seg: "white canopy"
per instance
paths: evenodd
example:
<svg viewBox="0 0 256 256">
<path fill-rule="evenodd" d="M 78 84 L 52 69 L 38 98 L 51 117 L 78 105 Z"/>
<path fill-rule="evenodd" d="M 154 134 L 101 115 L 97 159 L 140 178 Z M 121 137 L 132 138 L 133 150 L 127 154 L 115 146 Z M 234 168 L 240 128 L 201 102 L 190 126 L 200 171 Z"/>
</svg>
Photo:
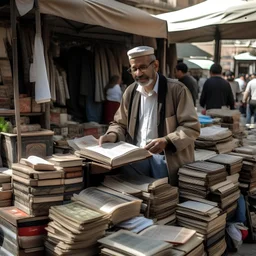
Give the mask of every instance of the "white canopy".
<svg viewBox="0 0 256 256">
<path fill-rule="evenodd" d="M 252 61 L 256 61 L 256 56 L 252 55 L 248 52 L 244 53 L 242 53 L 235 56 L 234 57 L 235 60 L 241 60 Z"/>
<path fill-rule="evenodd" d="M 166 21 L 155 18 L 146 12 L 131 6 L 112 0 L 39 0 L 40 8 L 40 13 L 48 14 L 64 18 L 70 20 L 92 25 L 100 26 L 111 29 L 128 33 L 157 38 L 167 38 L 167 28 Z"/>
<path fill-rule="evenodd" d="M 201 42 L 216 40 L 216 34 L 219 30 L 219 39 L 249 39 L 256 38 L 256 1 L 254 0 L 245 1 L 241 0 L 209 0 L 202 3 L 178 11 L 157 15 L 156 17 L 167 21 L 168 27 L 168 39 L 170 43 L 181 42 Z"/>
</svg>

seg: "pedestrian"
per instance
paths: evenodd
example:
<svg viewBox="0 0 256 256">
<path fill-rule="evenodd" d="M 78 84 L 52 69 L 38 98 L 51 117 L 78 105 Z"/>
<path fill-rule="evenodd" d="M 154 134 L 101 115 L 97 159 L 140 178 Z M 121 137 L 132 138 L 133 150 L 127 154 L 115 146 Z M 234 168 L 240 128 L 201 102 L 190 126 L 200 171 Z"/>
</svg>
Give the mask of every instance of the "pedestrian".
<svg viewBox="0 0 256 256">
<path fill-rule="evenodd" d="M 196 101 L 198 97 L 199 90 L 198 85 L 196 79 L 187 73 L 188 72 L 188 68 L 186 64 L 181 62 L 176 65 L 175 71 L 175 75 L 177 79 L 181 82 L 188 88 L 191 93 L 192 99 L 193 97 L 194 106 L 196 106 Z"/>
<path fill-rule="evenodd" d="M 232 91 L 230 85 L 226 80 L 222 78 L 222 69 L 221 65 L 217 64 L 213 64 L 210 69 L 210 78 L 207 79 L 204 85 L 202 93 L 200 99 L 200 105 L 207 110 L 210 109 L 220 109 L 223 107 L 229 107 L 230 109 L 234 109 L 234 99 Z"/>
<path fill-rule="evenodd" d="M 256 73 L 254 73 L 253 76 L 254 78 L 247 84 L 246 89 L 243 96 L 243 102 L 244 104 L 249 103 L 247 104 L 246 115 L 246 122 L 247 124 L 251 124 L 251 117 L 254 117 L 254 123 L 256 123 L 256 77 L 255 79 Z"/>
<path fill-rule="evenodd" d="M 189 163 L 194 161 L 194 140 L 199 136 L 200 130 L 200 126 L 190 93 L 185 85 L 177 81 L 165 77 L 158 73 L 159 67 L 159 63 L 155 56 L 153 47 L 139 46 L 128 51 L 130 66 L 129 71 L 136 82 L 128 86 L 122 97 L 121 104 L 105 135 L 99 137 L 99 145 L 106 142 L 110 142 L 125 141 L 146 149 L 154 155 L 150 158 L 124 167 L 130 171 L 135 171 L 156 178 L 161 178 L 169 175 L 169 182 L 173 185 L 177 185 L 177 174 L 178 168 L 184 164 Z"/>
</svg>

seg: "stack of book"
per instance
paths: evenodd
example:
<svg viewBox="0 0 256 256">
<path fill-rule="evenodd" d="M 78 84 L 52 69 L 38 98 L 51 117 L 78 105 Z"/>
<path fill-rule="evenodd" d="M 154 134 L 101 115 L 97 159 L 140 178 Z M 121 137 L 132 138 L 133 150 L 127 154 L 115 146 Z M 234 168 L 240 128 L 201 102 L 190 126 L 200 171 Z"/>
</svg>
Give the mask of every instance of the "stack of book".
<svg viewBox="0 0 256 256">
<path fill-rule="evenodd" d="M 189 201 L 182 203 L 178 204 L 177 215 L 177 219 L 178 225 L 182 226 L 187 228 L 196 230 L 200 234 L 201 234 L 204 239 L 205 249 L 209 255 L 219 255 L 221 256 L 224 252 L 226 248 L 225 235 L 226 217 L 226 213 L 221 213 L 221 209 L 218 208 L 211 205 L 198 202 L 194 201 Z"/>
<path fill-rule="evenodd" d="M 199 161 L 184 165 L 183 167 L 179 169 L 178 173 L 179 177 L 179 193 L 182 200 L 197 200 L 198 198 L 205 199 L 210 191 L 210 187 L 226 180 L 227 174 L 226 170 L 224 165 L 203 161 Z"/>
<path fill-rule="evenodd" d="M 12 171 L 11 170 L 7 168 L 1 167 L 0 170 L 0 207 L 12 206 L 12 200 L 13 192 L 11 182 Z"/>
<path fill-rule="evenodd" d="M 145 217 L 157 219 L 159 221 L 163 224 L 173 222 L 175 222 L 175 214 L 176 206 L 178 202 L 178 189 L 168 184 L 168 178 L 155 179 L 150 177 L 134 173 L 132 175 L 128 173 L 121 173 L 123 174 L 105 176 L 105 178 L 102 184 L 107 187 L 122 193 L 127 193 L 137 197 L 143 200 L 146 205 L 146 209 L 142 211 Z"/>
<path fill-rule="evenodd" d="M 31 215 L 36 216 L 48 215 L 49 210 L 50 206 L 63 204 L 63 195 L 64 191 L 63 180 L 63 171 L 55 170 L 54 168 L 41 165 L 33 165 L 33 167 L 26 165 L 24 160 L 20 159 L 22 163 L 16 163 L 12 165 L 13 174 L 12 176 L 13 180 L 14 194 L 14 205 L 18 208 Z"/>
<path fill-rule="evenodd" d="M 222 127 L 224 127 L 228 128 L 234 133 L 239 133 L 240 131 L 240 118 L 241 114 L 238 110 L 222 109 L 211 109 L 209 110 L 205 113 L 213 118 L 218 118 L 222 119 L 220 121 Z"/>
<path fill-rule="evenodd" d="M 50 208 L 49 218 L 52 220 L 48 225 L 46 229 L 47 233 L 45 244 L 47 255 L 86 255 L 90 256 L 92 255 L 96 255 L 98 252 L 97 240 L 101 238 L 105 235 L 105 231 L 108 227 L 109 220 L 105 214 L 101 212 L 90 209 L 78 202 L 72 202 L 64 205 L 58 206 L 54 206 Z"/>
<path fill-rule="evenodd" d="M 207 161 L 221 164 L 225 166 L 229 176 L 235 175 L 236 174 L 240 172 L 243 164 L 243 157 L 231 155 L 229 154 L 219 154 L 207 160 Z"/>
<path fill-rule="evenodd" d="M 82 165 L 83 161 L 82 159 L 72 154 L 54 154 L 54 155 L 46 159 L 50 162 L 53 163 L 55 167 L 59 170 L 63 171 L 64 175 L 64 201 L 70 201 L 71 198 L 74 193 L 78 193 L 84 188 L 83 177 L 83 169 Z"/>
<path fill-rule="evenodd" d="M 220 154 L 218 155 L 207 160 L 207 161 L 224 165 L 228 174 L 227 181 L 217 184 L 211 188 L 211 192 L 208 198 L 219 203 L 219 207 L 224 210 L 226 210 L 228 214 L 235 212 L 237 204 L 237 199 L 239 198 L 240 194 L 239 186 L 238 181 L 239 177 L 239 173 L 241 170 L 243 163 L 243 158 L 239 156 L 236 156 L 228 154 Z"/>
<path fill-rule="evenodd" d="M 237 206 L 237 201 L 240 196 L 240 191 L 239 186 L 234 184 L 232 181 L 227 180 L 223 182 L 222 182 L 210 187 L 210 192 L 207 197 L 207 199 L 218 203 L 218 207 L 225 211 L 226 211 L 227 215 L 228 218 L 233 216 L 236 210 Z"/>
<path fill-rule="evenodd" d="M 232 151 L 235 148 L 239 146 L 239 142 L 236 138 L 235 140 L 232 136 L 232 132 L 227 128 L 225 128 L 218 126 L 212 126 L 208 127 L 205 127 L 200 129 L 200 136 L 196 139 L 195 144 L 196 148 L 199 149 L 203 149 L 212 150 L 218 153 L 218 154 L 223 153 L 228 153 Z"/>
<path fill-rule="evenodd" d="M 246 146 L 242 147 L 239 147 L 234 150 L 231 154 L 235 156 L 239 156 L 243 158 L 243 163 L 239 178 L 239 186 L 242 193 L 251 195 L 256 194 L 256 166 L 255 168 L 256 160 L 256 147 L 254 146 Z"/>
<path fill-rule="evenodd" d="M 172 244 L 164 241 L 158 240 L 144 236 L 139 235 L 129 231 L 124 230 L 120 230 L 112 234 L 97 241 L 102 245 L 101 255 L 107 256 L 108 255 L 118 255 L 122 256 L 129 255 L 139 256 L 144 255 L 149 256 L 172 255 Z"/>
<path fill-rule="evenodd" d="M 94 210 L 103 212 L 109 216 L 111 224 L 115 225 L 121 222 L 132 218 L 140 215 L 140 212 L 142 200 L 132 196 L 121 194 L 123 193 L 115 192 L 107 188 L 101 187 L 90 187 L 83 190 L 78 194 L 74 194 L 73 201 L 77 201 Z"/>
<path fill-rule="evenodd" d="M 41 256 L 45 255 L 44 250 L 44 239 L 46 232 L 45 228 L 48 222 L 48 216 L 33 217 L 29 215 L 17 208 L 13 206 L 7 207 L 0 208 L 0 226 L 1 232 L 0 236 L 1 242 L 0 251 L 0 255 L 8 255 L 37 256 Z"/>
</svg>

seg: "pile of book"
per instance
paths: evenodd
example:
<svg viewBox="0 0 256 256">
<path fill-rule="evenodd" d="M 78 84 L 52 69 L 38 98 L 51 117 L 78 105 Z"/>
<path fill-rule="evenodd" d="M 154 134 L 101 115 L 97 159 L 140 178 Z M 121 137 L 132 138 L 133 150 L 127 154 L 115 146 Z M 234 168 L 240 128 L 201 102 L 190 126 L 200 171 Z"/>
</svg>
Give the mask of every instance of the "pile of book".
<svg viewBox="0 0 256 256">
<path fill-rule="evenodd" d="M 240 189 L 243 194 L 248 194 L 252 195 L 256 193 L 256 166 L 255 168 L 256 160 L 256 147 L 254 146 L 245 146 L 243 147 L 239 147 L 234 150 L 231 154 L 235 156 L 239 156 L 243 158 L 243 163 L 241 171 L 240 170 L 239 185 Z"/>
<path fill-rule="evenodd" d="M 223 254 L 226 248 L 225 235 L 226 217 L 226 213 L 221 213 L 221 209 L 212 205 L 194 201 L 187 201 L 182 203 L 178 204 L 177 213 L 177 221 L 178 225 L 182 226 L 187 228 L 196 230 L 200 234 L 201 234 L 204 240 L 205 250 L 208 254 L 210 256 L 214 255 L 215 256 L 219 255 L 220 256 Z"/>
<path fill-rule="evenodd" d="M 208 199 L 219 203 L 219 207 L 227 212 L 228 215 L 234 213 L 236 209 L 237 205 L 237 199 L 239 198 L 240 194 L 239 186 L 238 181 L 239 177 L 239 173 L 241 170 L 243 163 L 243 157 L 226 154 L 220 154 L 216 156 L 207 160 L 207 161 L 224 165 L 228 174 L 227 181 L 220 183 L 215 185 L 210 188 L 211 192 L 208 196 Z"/>
<path fill-rule="evenodd" d="M 233 133 L 239 133 L 240 131 L 240 118 L 241 114 L 240 111 L 236 110 L 224 109 L 211 109 L 209 110 L 205 113 L 213 118 L 218 118 L 222 119 L 220 121 L 221 127 L 229 128 Z"/>
<path fill-rule="evenodd" d="M 12 200 L 13 192 L 11 182 L 12 171 L 10 169 L 3 167 L 1 167 L 0 170 L 0 207 L 12 206 Z"/>
<path fill-rule="evenodd" d="M 47 236 L 45 241 L 45 245 L 47 253 L 47 255 L 86 255 L 90 256 L 93 255 L 97 255 L 98 251 L 97 240 L 101 238 L 105 235 L 105 231 L 108 227 L 109 220 L 106 214 L 88 208 L 82 204 L 78 202 L 72 202 L 64 205 L 58 206 L 54 206 L 50 208 L 49 218 L 51 219 L 46 229 L 47 231 Z"/>
<path fill-rule="evenodd" d="M 131 174 L 127 172 L 122 173 L 117 175 L 106 175 L 102 184 L 107 187 L 114 190 L 124 193 L 130 194 L 139 198 L 142 199 L 146 207 L 142 213 L 148 218 L 153 218 L 159 220 L 163 224 L 175 222 L 175 214 L 176 206 L 178 202 L 178 189 L 168 184 L 168 178 L 162 178 L 156 179 L 143 175 L 141 175 L 135 172 Z"/>
<path fill-rule="evenodd" d="M 12 165 L 14 194 L 14 205 L 28 214 L 35 216 L 39 216 L 48 215 L 50 207 L 54 205 L 59 205 L 63 203 L 63 195 L 64 191 L 63 180 L 63 171 L 55 169 L 53 164 L 46 161 L 44 162 L 36 157 L 31 156 L 27 159 L 21 159 L 20 163 L 16 163 Z M 40 161 L 42 163 L 35 163 Z"/>
<path fill-rule="evenodd" d="M 72 154 L 54 154 L 54 155 L 46 159 L 53 164 L 59 170 L 63 172 L 64 176 L 64 200 L 65 202 L 70 201 L 71 198 L 74 193 L 79 193 L 84 187 L 83 178 L 83 174 L 82 159 Z"/>
<path fill-rule="evenodd" d="M 218 126 L 212 126 L 208 127 L 205 127 L 200 129 L 200 136 L 196 139 L 195 143 L 195 147 L 198 149 L 203 149 L 212 150 L 218 153 L 218 154 L 223 153 L 228 153 L 232 151 L 235 148 L 239 146 L 239 142 L 236 138 L 235 140 L 232 136 L 232 132 L 227 128 L 225 128 Z"/>
<path fill-rule="evenodd" d="M 77 201 L 83 204 L 89 208 L 94 210 L 103 212 L 109 216 L 110 222 L 111 225 L 115 225 L 121 222 L 132 218 L 140 215 L 140 212 L 142 200 L 132 196 L 126 195 L 104 187 L 90 187 L 83 190 L 78 194 L 74 194 L 73 201 Z"/>
<path fill-rule="evenodd" d="M 0 227 L 1 231 L 0 236 L 1 241 L 0 250 L 0 255 L 6 255 L 39 256 L 45 256 L 44 247 L 44 239 L 46 232 L 45 228 L 48 222 L 48 216 L 33 217 L 29 215 L 17 208 L 13 206 L 7 207 L 0 208 Z"/>
<path fill-rule="evenodd" d="M 222 182 L 226 180 L 227 174 L 226 170 L 224 165 L 203 161 L 198 161 L 188 164 L 184 165 L 183 167 L 179 169 L 178 173 L 179 177 L 179 191 L 180 197 L 183 201 L 192 199 L 190 200 L 206 199 L 210 191 L 210 187 L 214 185 Z"/>
</svg>

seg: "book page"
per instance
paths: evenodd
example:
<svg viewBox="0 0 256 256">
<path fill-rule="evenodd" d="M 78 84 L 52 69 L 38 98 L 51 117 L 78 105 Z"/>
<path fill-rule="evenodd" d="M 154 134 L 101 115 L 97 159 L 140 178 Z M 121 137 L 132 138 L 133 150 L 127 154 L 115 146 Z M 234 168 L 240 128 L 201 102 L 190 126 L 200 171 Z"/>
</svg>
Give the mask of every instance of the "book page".
<svg viewBox="0 0 256 256">
<path fill-rule="evenodd" d="M 113 248 L 117 248 L 124 252 L 128 252 L 133 255 L 140 256 L 151 256 L 155 255 L 159 252 L 165 249 L 173 247 L 172 246 L 172 245 L 165 242 L 140 236 L 128 231 L 122 230 L 120 230 L 111 235 L 106 237 L 99 240 L 97 241 L 108 247 L 108 245 Z"/>
<path fill-rule="evenodd" d="M 116 209 L 122 205 L 126 203 L 128 203 L 129 202 L 125 200 L 109 194 L 92 187 L 88 187 L 90 188 L 85 189 L 79 193 L 79 195 L 74 194 L 74 198 L 88 205 L 91 205 L 92 207 L 100 210 L 107 213 L 111 213 Z"/>
<path fill-rule="evenodd" d="M 195 230 L 179 227 L 172 226 L 158 225 L 153 225 L 139 233 L 139 235 L 144 236 L 158 240 L 174 243 L 181 244 L 183 244 L 189 240 L 196 232 Z"/>
<path fill-rule="evenodd" d="M 25 158 L 23 159 L 25 162 L 29 162 L 33 164 L 34 165 L 40 164 L 49 165 L 53 165 L 53 164 L 47 161 L 42 158 L 35 156 L 29 156 L 26 160 Z"/>
<path fill-rule="evenodd" d="M 138 147 L 133 145 L 122 141 L 115 143 L 105 143 L 100 146 L 99 145 L 91 146 L 86 147 L 87 150 L 90 150 L 101 154 L 108 157 L 108 158 L 113 159 L 120 156 L 124 155 L 127 153 L 140 148 Z"/>
<path fill-rule="evenodd" d="M 90 146 L 94 146 L 98 145 L 98 141 L 94 136 L 90 135 L 87 135 L 89 136 L 85 136 L 80 138 L 75 138 L 73 141 L 76 145 L 78 148 L 82 149 L 86 148 Z"/>
</svg>

